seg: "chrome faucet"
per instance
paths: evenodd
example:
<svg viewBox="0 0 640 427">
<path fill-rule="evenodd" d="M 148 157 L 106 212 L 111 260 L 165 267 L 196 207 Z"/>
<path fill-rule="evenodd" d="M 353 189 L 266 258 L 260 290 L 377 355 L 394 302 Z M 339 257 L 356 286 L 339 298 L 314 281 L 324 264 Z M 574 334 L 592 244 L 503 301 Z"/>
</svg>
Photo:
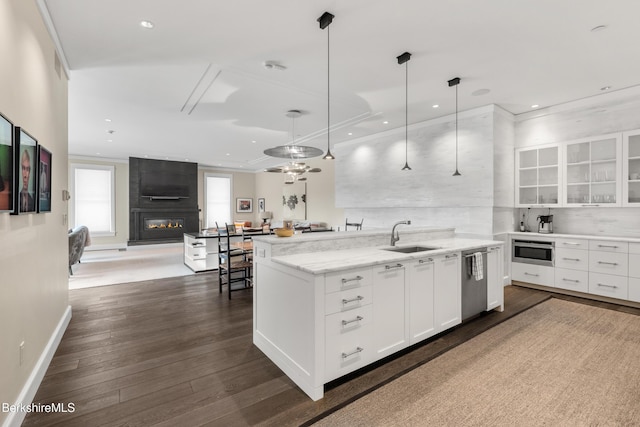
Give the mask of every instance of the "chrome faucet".
<svg viewBox="0 0 640 427">
<path fill-rule="evenodd" d="M 397 232 L 396 231 L 396 227 L 401 224 L 410 225 L 411 225 L 411 221 L 409 220 L 404 220 L 406 221 L 402 221 L 398 222 L 393 226 L 391 236 L 391 243 L 390 241 L 391 246 L 395 246 L 395 242 L 399 241 L 399 236 Z"/>
</svg>

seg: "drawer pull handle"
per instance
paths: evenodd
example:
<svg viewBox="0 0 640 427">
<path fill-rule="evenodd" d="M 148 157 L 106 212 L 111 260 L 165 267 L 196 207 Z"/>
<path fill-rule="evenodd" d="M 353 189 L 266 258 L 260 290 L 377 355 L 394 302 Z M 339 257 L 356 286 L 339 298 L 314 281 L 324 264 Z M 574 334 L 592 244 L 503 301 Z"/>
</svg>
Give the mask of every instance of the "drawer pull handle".
<svg viewBox="0 0 640 427">
<path fill-rule="evenodd" d="M 456 254 L 452 254 L 450 255 L 446 255 L 445 258 L 448 259 L 452 258 L 456 258 L 459 256 Z"/>
<path fill-rule="evenodd" d="M 617 266 L 618 264 L 619 263 L 610 262 L 598 261 L 598 264 L 603 264 Z"/>
<path fill-rule="evenodd" d="M 539 275 L 540 274 L 536 274 L 525 272 L 523 273 L 526 275 L 538 277 Z"/>
<path fill-rule="evenodd" d="M 352 299 L 342 299 L 342 304 L 345 305 L 346 305 L 353 302 L 358 302 L 364 299 L 364 297 L 359 295 L 358 296 Z"/>
<path fill-rule="evenodd" d="M 402 268 L 403 266 L 403 264 L 398 263 L 398 264 L 390 266 L 388 265 L 385 266 L 385 269 L 388 270 L 396 268 Z"/>
<path fill-rule="evenodd" d="M 576 280 L 564 278 L 561 280 L 569 282 L 578 283 L 581 281 L 577 280 Z"/>
<path fill-rule="evenodd" d="M 606 287 L 610 288 L 617 289 L 618 287 L 614 285 L 610 285 L 599 283 L 597 285 L 602 287 Z"/>
<path fill-rule="evenodd" d="M 604 245 L 598 244 L 598 247 L 605 248 L 611 248 L 616 249 L 619 247 L 616 245 Z"/>
<path fill-rule="evenodd" d="M 580 261 L 580 259 L 576 258 L 569 258 L 563 257 L 563 260 L 572 261 Z"/>
<path fill-rule="evenodd" d="M 420 259 L 418 262 L 420 263 L 418 264 L 431 263 L 433 262 L 433 258 L 428 258 L 426 259 Z"/>
<path fill-rule="evenodd" d="M 570 245 L 577 246 L 581 245 L 580 243 L 572 242 L 563 242 L 564 245 Z"/>
<path fill-rule="evenodd" d="M 351 356 L 359 353 L 363 351 L 363 348 L 359 347 L 357 347 L 353 352 L 349 353 L 342 353 L 342 358 L 345 359 Z"/>
<path fill-rule="evenodd" d="M 364 277 L 357 275 L 359 276 L 353 277 L 355 278 L 346 279 L 344 278 L 341 280 L 342 284 L 345 284 L 349 282 L 362 280 L 363 278 Z"/>
<path fill-rule="evenodd" d="M 362 321 L 364 317 L 358 316 L 354 319 L 350 320 L 342 320 L 342 322 L 341 322 L 343 326 L 346 326 L 352 323 Z"/>
</svg>

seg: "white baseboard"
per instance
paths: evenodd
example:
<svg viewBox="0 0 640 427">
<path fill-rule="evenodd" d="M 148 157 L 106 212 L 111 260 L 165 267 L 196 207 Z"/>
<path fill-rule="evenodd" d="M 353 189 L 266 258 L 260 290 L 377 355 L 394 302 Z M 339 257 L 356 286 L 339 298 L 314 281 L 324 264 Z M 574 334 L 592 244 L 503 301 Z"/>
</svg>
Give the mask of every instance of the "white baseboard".
<svg viewBox="0 0 640 427">
<path fill-rule="evenodd" d="M 44 377 L 51 361 L 60 343 L 64 333 L 71 319 L 71 306 L 68 306 L 65 311 L 42 353 L 20 393 L 15 403 L 16 406 L 31 404 Z M 26 412 L 16 411 L 18 412 L 9 412 L 7 417 L 3 423 L 3 427 L 17 427 L 21 425 L 26 415 Z"/>
<path fill-rule="evenodd" d="M 127 244 L 125 243 L 115 243 L 111 244 L 99 244 L 97 245 L 93 244 L 89 246 L 86 246 L 84 250 L 86 252 L 90 251 L 111 250 L 126 250 L 127 248 Z"/>
</svg>

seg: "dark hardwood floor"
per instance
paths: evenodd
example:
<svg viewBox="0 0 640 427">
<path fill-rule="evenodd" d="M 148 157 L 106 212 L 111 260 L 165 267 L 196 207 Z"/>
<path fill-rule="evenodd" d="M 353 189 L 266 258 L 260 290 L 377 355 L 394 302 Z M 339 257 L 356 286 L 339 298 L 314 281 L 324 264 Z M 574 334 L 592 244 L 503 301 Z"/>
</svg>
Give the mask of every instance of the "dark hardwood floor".
<svg viewBox="0 0 640 427">
<path fill-rule="evenodd" d="M 309 425 L 324 415 L 341 407 L 512 316 L 549 298 L 551 293 L 513 286 L 505 287 L 505 311 L 486 313 L 422 344 L 348 378 L 328 385 L 323 399 L 315 403 L 303 393 L 268 359 L 252 343 L 252 291 L 234 293 L 233 300 L 218 292 L 216 273 L 201 273 L 197 275 L 69 291 L 73 317 L 36 396 L 35 403 L 75 403 L 74 413 L 29 413 L 23 426 L 155 426 L 185 426 L 198 425 L 221 426 L 264 425 L 282 426 Z"/>
</svg>

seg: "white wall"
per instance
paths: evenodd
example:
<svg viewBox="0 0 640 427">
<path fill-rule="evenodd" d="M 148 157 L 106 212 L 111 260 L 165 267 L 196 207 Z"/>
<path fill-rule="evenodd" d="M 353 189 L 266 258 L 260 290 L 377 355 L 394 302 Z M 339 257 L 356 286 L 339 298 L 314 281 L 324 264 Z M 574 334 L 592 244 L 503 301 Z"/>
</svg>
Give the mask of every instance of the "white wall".
<svg viewBox="0 0 640 427">
<path fill-rule="evenodd" d="M 412 171 L 401 171 L 405 161 L 405 128 L 399 128 L 384 133 L 338 145 L 336 149 L 336 204 L 344 209 L 347 217 L 354 220 L 363 219 L 368 228 L 387 228 L 399 220 L 410 219 L 414 225 L 455 227 L 458 232 L 489 236 L 494 233 L 493 212 L 497 194 L 501 204 L 513 204 L 507 193 L 513 193 L 513 160 L 499 167 L 497 176 L 493 161 L 513 157 L 512 136 L 509 114 L 491 105 L 458 114 L 459 170 L 463 176 L 452 177 L 455 167 L 455 116 L 449 116 L 409 126 L 408 162 Z M 507 148 L 494 152 L 494 146 L 507 143 Z"/>
<path fill-rule="evenodd" d="M 0 64 L 0 109 L 6 117 L 26 130 L 52 153 L 52 211 L 48 213 L 13 216 L 6 213 L 0 215 L 0 402 L 16 403 L 55 330 L 68 308 L 68 243 L 66 218 L 67 204 L 61 200 L 62 190 L 67 188 L 67 121 L 67 79 L 63 70 L 58 74 L 55 69 L 55 48 L 43 23 L 34 1 L 16 0 L 0 1 L 0 50 L 2 57 Z M 0 413 L 0 424 L 16 414 Z M 19 347 L 24 340 L 24 351 L 21 362 Z"/>
<path fill-rule="evenodd" d="M 560 143 L 582 138 L 626 131 L 640 129 L 640 87 L 634 87 L 629 89 L 612 92 L 589 98 L 560 105 L 521 115 L 516 118 L 515 134 L 517 148 L 553 143 Z M 623 208 L 590 207 L 586 208 L 559 208 L 550 210 L 554 217 L 554 233 L 583 234 L 640 237 L 640 208 Z M 518 224 L 523 213 L 528 214 L 530 228 L 535 231 L 537 227 L 536 216 L 549 213 L 548 209 L 514 209 L 514 220 Z"/>
</svg>

